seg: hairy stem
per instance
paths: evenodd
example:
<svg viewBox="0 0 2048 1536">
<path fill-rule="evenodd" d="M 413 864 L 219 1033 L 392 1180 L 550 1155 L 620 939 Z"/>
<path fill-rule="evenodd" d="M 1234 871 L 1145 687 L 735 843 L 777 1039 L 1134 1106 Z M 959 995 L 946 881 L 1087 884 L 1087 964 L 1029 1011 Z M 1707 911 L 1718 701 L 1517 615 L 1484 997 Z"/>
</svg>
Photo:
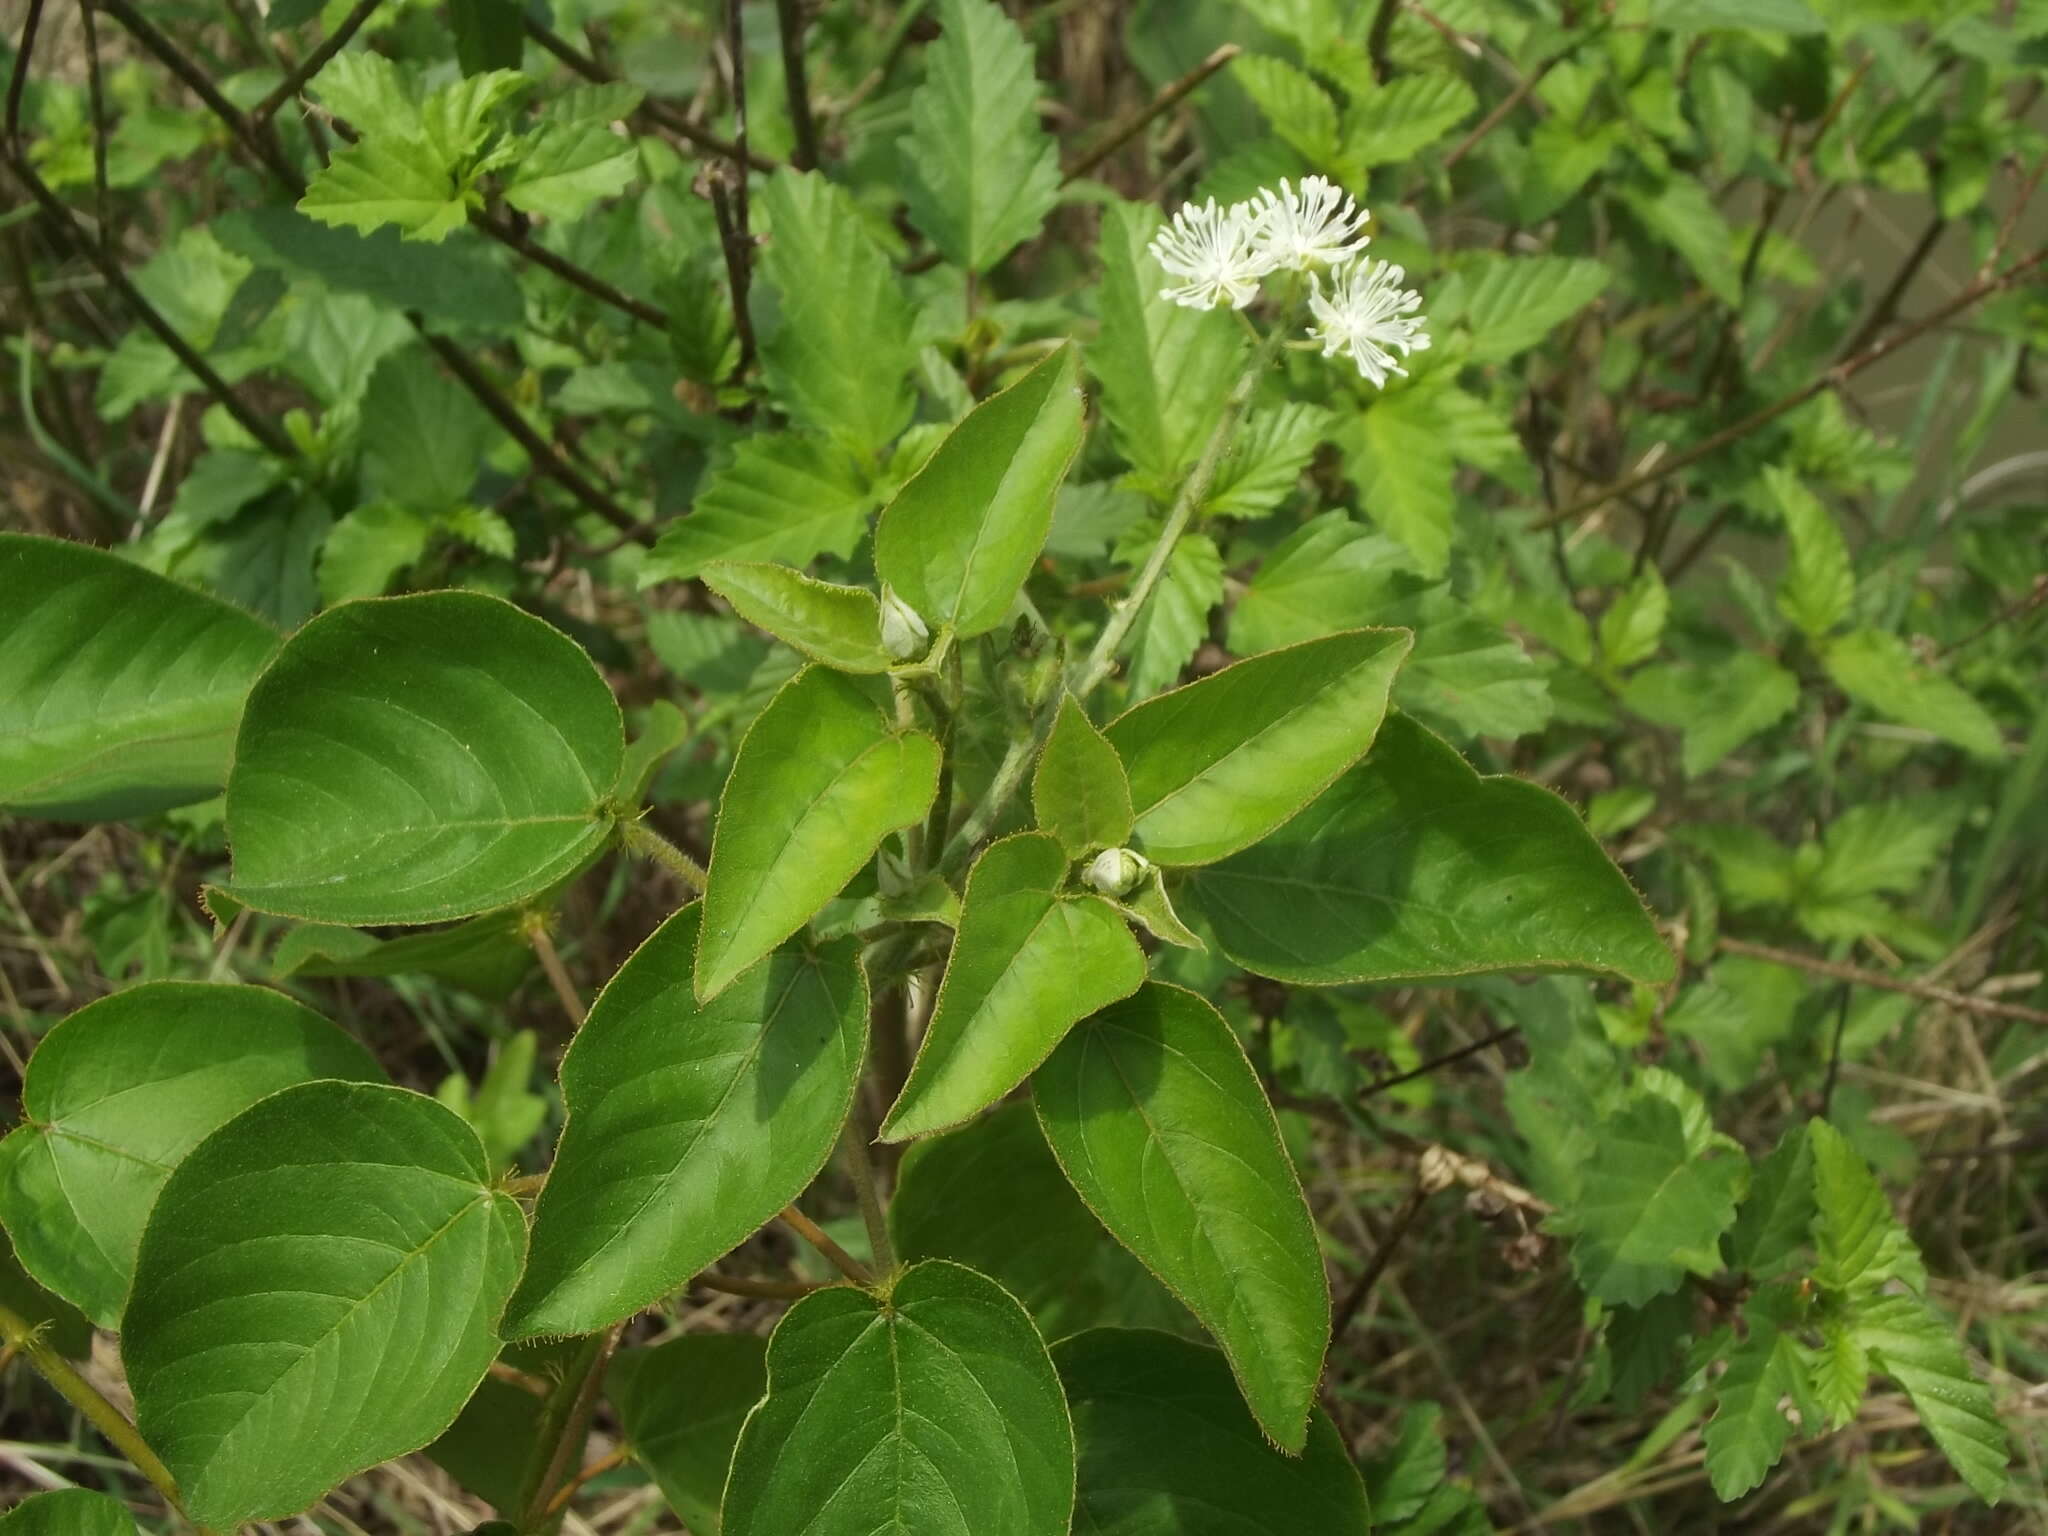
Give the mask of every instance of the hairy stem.
<svg viewBox="0 0 2048 1536">
<path fill-rule="evenodd" d="M 699 895 L 706 889 L 708 881 L 705 869 L 687 854 L 644 822 L 635 820 L 622 823 L 623 843 L 629 851 L 660 862 Z"/>
<path fill-rule="evenodd" d="M 851 1280 L 863 1286 L 872 1284 L 872 1277 L 864 1265 L 792 1204 L 780 1213 L 780 1219 Z"/>
</svg>

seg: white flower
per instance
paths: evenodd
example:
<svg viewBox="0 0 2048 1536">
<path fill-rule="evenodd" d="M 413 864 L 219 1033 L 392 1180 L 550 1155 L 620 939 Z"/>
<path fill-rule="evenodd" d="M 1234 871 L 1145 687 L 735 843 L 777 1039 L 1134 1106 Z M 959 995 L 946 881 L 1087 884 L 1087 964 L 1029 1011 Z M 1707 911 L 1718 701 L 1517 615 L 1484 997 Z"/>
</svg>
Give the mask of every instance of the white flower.
<svg viewBox="0 0 2048 1536">
<path fill-rule="evenodd" d="M 1254 248 L 1265 253 L 1275 269 L 1311 270 L 1345 263 L 1365 248 L 1370 238 L 1360 233 L 1368 216 L 1349 195 L 1324 177 L 1305 177 L 1297 187 L 1283 178 L 1278 191 L 1262 190 L 1255 199 Z"/>
<path fill-rule="evenodd" d="M 1212 196 L 1205 205 L 1183 204 L 1170 225 L 1157 234 L 1147 249 L 1169 274 L 1186 281 L 1160 290 L 1162 298 L 1199 310 L 1211 310 L 1219 300 L 1241 310 L 1257 296 L 1259 279 L 1272 269 L 1272 260 L 1255 246 L 1256 221 L 1249 204 L 1240 203 L 1220 210 Z"/>
<path fill-rule="evenodd" d="M 1316 323 L 1310 327 L 1310 335 L 1322 342 L 1325 358 L 1348 353 L 1363 376 L 1381 388 L 1390 374 L 1407 375 L 1393 355 L 1397 349 L 1404 357 L 1431 345 L 1422 318 L 1416 312 L 1422 303 L 1419 293 L 1402 289 L 1404 268 L 1383 261 L 1361 261 L 1339 271 L 1327 297 L 1317 281 L 1309 299 Z"/>
<path fill-rule="evenodd" d="M 883 648 L 892 659 L 898 662 L 910 662 L 924 656 L 929 649 L 929 631 L 924 621 L 913 609 L 885 585 L 882 594 L 880 632 Z"/>
</svg>

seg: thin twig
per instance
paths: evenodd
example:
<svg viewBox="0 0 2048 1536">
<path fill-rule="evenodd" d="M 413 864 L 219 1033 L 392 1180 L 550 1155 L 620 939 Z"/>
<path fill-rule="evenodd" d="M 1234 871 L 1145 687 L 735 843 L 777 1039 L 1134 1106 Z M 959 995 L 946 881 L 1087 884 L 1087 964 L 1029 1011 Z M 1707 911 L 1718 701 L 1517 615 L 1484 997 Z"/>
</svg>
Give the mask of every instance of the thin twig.
<svg viewBox="0 0 2048 1536">
<path fill-rule="evenodd" d="M 548 1502 L 542 1516 L 549 1517 L 559 1514 L 584 1485 L 598 1477 L 623 1465 L 630 1458 L 626 1447 L 620 1446 L 579 1470 L 574 1476 L 565 1481 Z"/>
<path fill-rule="evenodd" d="M 553 1497 L 558 1486 L 566 1480 L 571 1462 L 579 1462 L 588 1437 L 588 1428 L 599 1398 L 603 1380 L 625 1324 L 619 1322 L 605 1332 L 588 1367 L 566 1417 L 556 1449 L 528 1504 L 524 1519 L 519 1522 L 519 1529 L 529 1531 L 540 1528 L 546 1516 L 554 1512 Z"/>
<path fill-rule="evenodd" d="M 1332 1340 L 1343 1338 L 1373 1286 L 1381 1276 L 1426 1203 L 1429 1193 L 1418 1180 L 1398 1210 L 1389 1228 L 1379 1237 L 1370 1259 L 1333 1313 L 1331 1335 Z"/>
<path fill-rule="evenodd" d="M 1719 938 L 1719 948 L 1726 952 L 1764 960 L 1832 979 L 1916 997 L 1981 1015 L 2022 1020 L 2048 1026 L 2048 1011 L 1975 995 L 1910 978 L 1899 978 L 1853 966 L 1725 936 Z"/>
<path fill-rule="evenodd" d="M 795 1300 L 835 1285 L 840 1282 L 796 1279 L 780 1279 L 730 1275 L 708 1270 L 695 1276 L 695 1282 L 712 1291 L 749 1298 Z"/>
<path fill-rule="evenodd" d="M 283 80 L 250 111 L 249 118 L 254 125 L 261 127 L 287 102 L 295 98 L 332 58 L 340 52 L 380 5 L 383 0 L 359 0 L 357 4 L 325 39 Z"/>
<path fill-rule="evenodd" d="M 780 1213 L 780 1219 L 828 1260 L 848 1278 L 863 1286 L 871 1284 L 873 1279 L 866 1267 L 792 1204 Z"/>
<path fill-rule="evenodd" d="M 885 1274 L 897 1268 L 897 1260 L 884 1209 L 879 1196 L 873 1163 L 868 1150 L 865 1128 L 858 1123 L 864 1117 L 857 1104 L 844 1127 L 842 1142 L 844 1161 L 855 1188 L 857 1200 L 867 1230 L 876 1267 Z"/>
<path fill-rule="evenodd" d="M 1374 79 L 1378 83 L 1384 85 L 1389 79 L 1391 72 L 1388 54 L 1393 26 L 1401 7 L 1401 0 L 1379 0 L 1367 37 L 1366 51 Z"/>
<path fill-rule="evenodd" d="M 1824 1120 L 1828 1119 L 1841 1063 L 1841 1057 L 1853 987 L 1845 982 L 1839 989 L 1835 1026 L 1833 1031 L 1820 1102 L 1819 1117 Z"/>
<path fill-rule="evenodd" d="M 565 1013 L 575 1027 L 580 1028 L 586 1016 L 585 1008 L 575 987 L 546 928 L 545 919 L 539 912 L 530 913 L 522 925 L 522 932 L 540 964 Z"/>
<path fill-rule="evenodd" d="M 1448 171 L 1466 156 L 1524 101 L 1558 64 L 1562 63 L 1578 43 L 1574 41 L 1546 57 L 1445 156 L 1442 167 Z"/>
<path fill-rule="evenodd" d="M 1359 1092 L 1360 1099 L 1369 1098 L 1411 1081 L 1424 1077 L 1485 1050 L 1519 1034 L 1520 1026 L 1505 1026 L 1478 1040 L 1427 1061 L 1408 1071 L 1375 1080 Z"/>
<path fill-rule="evenodd" d="M 1145 128 L 1149 123 L 1170 110 L 1243 51 L 1238 44 L 1226 43 L 1216 49 L 1192 69 L 1159 91 L 1150 101 L 1135 109 L 1114 124 L 1063 173 L 1062 184 L 1069 184 L 1087 174 Z"/>
<path fill-rule="evenodd" d="M 2012 602 L 2006 605 L 1975 629 L 1960 638 L 1945 645 L 1933 654 L 1936 660 L 1945 658 L 1956 650 L 1966 647 L 2007 622 L 2023 616 L 2048 602 L 2048 571 L 2036 576 L 2030 589 Z"/>
<path fill-rule="evenodd" d="M 80 0 L 80 18 L 87 56 L 89 99 L 92 124 L 95 215 L 100 243 L 111 259 L 115 253 L 107 165 L 107 132 L 103 86 L 93 0 Z"/>
<path fill-rule="evenodd" d="M 1828 389 L 1841 386 L 1852 376 L 1876 363 L 1980 301 L 2011 286 L 2048 259 L 2048 248 L 2043 248 L 1995 276 L 1977 282 L 1934 311 L 1851 358 L 1833 366 L 1807 384 L 1679 453 L 1661 457 L 1655 464 L 1531 523 L 1531 531 L 1581 518 L 1611 500 L 1628 495 L 1695 464 L 1793 410 Z"/>
<path fill-rule="evenodd" d="M 1948 227 L 1948 219 L 1938 212 L 1931 219 L 1864 321 L 1838 351 L 1841 356 L 1853 355 L 1894 319 L 1901 300 Z"/>
<path fill-rule="evenodd" d="M 621 290 L 603 278 L 534 242 L 524 229 L 487 212 L 472 209 L 469 223 L 517 254 L 604 303 L 642 323 L 665 332 L 670 324 L 666 310 Z"/>
<path fill-rule="evenodd" d="M 817 134 L 809 93 L 804 54 L 804 20 L 802 0 L 776 0 L 781 56 L 795 142 L 789 163 L 798 170 L 813 169 L 819 162 Z"/>
</svg>

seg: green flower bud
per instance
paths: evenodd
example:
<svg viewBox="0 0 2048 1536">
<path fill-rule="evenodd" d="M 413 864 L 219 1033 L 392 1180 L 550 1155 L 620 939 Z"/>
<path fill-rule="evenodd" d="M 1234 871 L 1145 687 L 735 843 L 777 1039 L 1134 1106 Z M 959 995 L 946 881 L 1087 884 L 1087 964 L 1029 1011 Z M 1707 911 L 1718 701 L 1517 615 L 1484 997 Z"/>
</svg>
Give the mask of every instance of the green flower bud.
<svg viewBox="0 0 2048 1536">
<path fill-rule="evenodd" d="M 881 638 L 883 649 L 897 662 L 914 662 L 926 655 L 929 649 L 929 631 L 924 621 L 912 608 L 885 586 L 882 591 L 881 608 Z"/>
<path fill-rule="evenodd" d="M 1118 847 L 1104 850 L 1089 863 L 1082 876 L 1083 882 L 1101 894 L 1114 898 L 1126 896 L 1142 882 L 1152 867 L 1149 861 L 1132 849 Z"/>
</svg>

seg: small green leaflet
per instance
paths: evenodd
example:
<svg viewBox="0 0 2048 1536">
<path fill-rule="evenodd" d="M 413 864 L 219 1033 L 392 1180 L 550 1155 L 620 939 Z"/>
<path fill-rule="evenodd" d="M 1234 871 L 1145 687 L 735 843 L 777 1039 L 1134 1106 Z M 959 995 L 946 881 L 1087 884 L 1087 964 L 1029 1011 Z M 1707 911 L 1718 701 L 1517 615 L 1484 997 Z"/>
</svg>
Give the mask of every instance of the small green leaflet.
<svg viewBox="0 0 2048 1536">
<path fill-rule="evenodd" d="M 67 1488 L 32 1494 L 0 1516 L 0 1536 L 132 1536 L 137 1527 L 133 1516 L 122 1502 L 106 1494 L 82 1488 Z"/>
<path fill-rule="evenodd" d="M 768 1347 L 768 1394 L 747 1419 L 735 1450 L 723 1503 L 722 1536 L 868 1536 L 891 1529 L 935 1536 L 1067 1536 L 1074 1500 L 1074 1441 L 1067 1405 L 1044 1344 L 1023 1309 L 994 1282 L 957 1264 L 932 1260 L 904 1270 L 879 1296 L 840 1285 L 801 1300 L 783 1316 Z"/>
<path fill-rule="evenodd" d="M 1795 1335 L 1797 1298 L 1794 1286 L 1783 1284 L 1761 1290 L 1745 1309 L 1746 1334 L 1730 1354 L 1726 1369 L 1715 1385 L 1716 1412 L 1704 1429 L 1708 1471 L 1718 1497 L 1733 1501 L 1757 1486 L 1779 1457 L 1793 1429 L 1779 1403 L 1790 1395 L 1809 1424 L 1816 1420 L 1807 1367 Z"/>
<path fill-rule="evenodd" d="M 2006 1487 L 2011 1441 L 1989 1389 L 1973 1375 L 1949 1323 L 1915 1295 L 1872 1296 L 1857 1307 L 1852 1327 L 1856 1341 L 1867 1350 L 1874 1367 L 1899 1382 L 1932 1437 L 1974 1492 L 1988 1502 L 1995 1502 Z"/>
<path fill-rule="evenodd" d="M 614 134 L 608 124 L 598 120 L 547 123 L 521 142 L 504 190 L 505 199 L 513 207 L 560 221 L 571 221 L 583 215 L 597 200 L 623 192 L 638 172 L 639 157 L 632 140 Z"/>
<path fill-rule="evenodd" d="M 850 453 L 831 439 L 794 433 L 761 433 L 739 441 L 730 461 L 710 476 L 687 515 L 667 525 L 642 567 L 641 586 L 662 580 L 696 578 L 711 562 L 773 562 L 802 567 L 823 553 L 845 558 L 862 538 L 874 499 L 870 480 Z"/>
<path fill-rule="evenodd" d="M 1791 557 L 1782 576 L 1777 599 L 1780 611 L 1811 639 L 1818 640 L 1848 616 L 1855 593 L 1855 576 L 1847 546 L 1824 505 L 1791 473 L 1775 464 L 1764 468 L 1764 480 L 1782 516 L 1791 544 Z"/>
<path fill-rule="evenodd" d="M 1120 758 L 1071 696 L 1063 696 L 1052 731 L 1047 739 L 1033 777 L 1032 796 L 1037 826 L 1057 837 L 1070 856 L 1076 858 L 1098 849 L 1122 846 L 1130 836 L 1134 822 L 1129 785 Z"/>
<path fill-rule="evenodd" d="M 2006 756 L 2006 744 L 1997 722 L 1972 695 L 1921 658 L 1908 643 L 1897 636 L 1872 629 L 1858 629 L 1833 638 L 1824 648 L 1821 659 L 1830 677 L 1847 695 L 1884 717 L 1929 732 L 1980 759 L 1996 763 Z"/>
<path fill-rule="evenodd" d="M 745 619 L 813 659 L 846 673 L 880 673 L 888 670 L 892 661 L 881 645 L 880 607 L 874 595 L 864 588 L 825 583 L 779 564 L 718 561 L 703 567 L 701 578 Z"/>
</svg>

